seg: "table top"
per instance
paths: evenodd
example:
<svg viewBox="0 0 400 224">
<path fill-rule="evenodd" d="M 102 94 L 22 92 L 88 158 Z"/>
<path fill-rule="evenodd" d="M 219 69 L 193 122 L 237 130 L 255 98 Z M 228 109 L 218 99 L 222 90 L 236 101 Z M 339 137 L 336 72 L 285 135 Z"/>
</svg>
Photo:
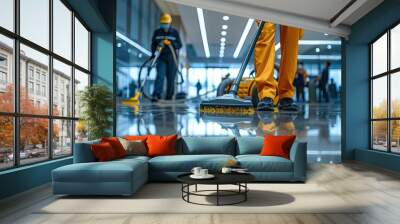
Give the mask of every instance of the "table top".
<svg viewBox="0 0 400 224">
<path fill-rule="evenodd" d="M 215 177 L 211 179 L 194 179 L 190 177 L 191 173 L 187 173 L 187 174 L 178 175 L 177 180 L 183 183 L 190 184 L 227 184 L 246 183 L 251 182 L 255 180 L 254 176 L 248 173 L 229 173 L 225 174 L 219 173 L 212 173 Z"/>
</svg>

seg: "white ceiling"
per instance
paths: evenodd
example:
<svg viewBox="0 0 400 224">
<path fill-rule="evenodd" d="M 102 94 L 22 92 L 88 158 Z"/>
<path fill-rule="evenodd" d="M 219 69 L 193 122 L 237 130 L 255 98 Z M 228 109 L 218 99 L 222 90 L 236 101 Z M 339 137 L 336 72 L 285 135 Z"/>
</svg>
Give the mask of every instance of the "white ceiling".
<svg viewBox="0 0 400 224">
<path fill-rule="evenodd" d="M 246 1 L 246 4 L 256 7 L 274 9 L 279 9 L 279 10 L 298 15 L 316 18 L 319 19 L 329 20 L 347 4 L 352 0 L 300 0 L 252 0 L 250 1 Z M 241 0 L 226 0 L 226 2 L 235 2 L 241 4 L 245 1 Z"/>
<path fill-rule="evenodd" d="M 384 0 L 253 0 L 249 1 L 237 0 L 167 0 L 167 1 L 224 13 L 251 18 L 259 19 L 279 24 L 303 28 L 309 30 L 347 37 L 350 33 L 350 25 L 352 24 L 383 1 Z"/>
<path fill-rule="evenodd" d="M 222 62 L 226 61 L 230 62 L 232 61 L 234 52 L 244 29 L 249 18 L 240 17 L 208 10 L 204 10 L 204 15 L 207 33 L 207 37 L 210 49 L 211 57 Z M 187 36 L 187 43 L 192 45 L 198 58 L 204 59 L 205 55 L 198 21 L 196 8 L 183 5 L 177 5 L 178 10 Z M 310 31 L 306 31 L 302 40 L 340 40 L 339 37 L 331 35 L 325 36 L 324 33 Z M 219 52 L 222 27 L 223 24 L 228 25 L 226 40 L 225 56 L 223 60 L 219 60 Z M 245 44 L 240 52 L 239 59 L 242 58 L 245 53 L 248 49 L 251 39 L 255 32 L 257 26 L 253 25 L 246 40 Z M 305 45 L 300 46 L 299 54 L 308 53 L 319 46 Z M 229 21 L 223 21 L 222 18 L 225 14 L 230 17 Z M 329 54 L 340 54 L 337 49 L 333 49 Z M 276 43 L 279 43 L 279 32 L 276 32 Z"/>
</svg>

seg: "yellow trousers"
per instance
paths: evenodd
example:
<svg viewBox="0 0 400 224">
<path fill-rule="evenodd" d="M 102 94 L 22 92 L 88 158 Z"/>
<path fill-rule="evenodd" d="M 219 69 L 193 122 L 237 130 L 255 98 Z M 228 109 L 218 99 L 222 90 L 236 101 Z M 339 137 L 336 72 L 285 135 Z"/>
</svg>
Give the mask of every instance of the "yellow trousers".
<svg viewBox="0 0 400 224">
<path fill-rule="evenodd" d="M 293 83 L 297 67 L 298 43 L 304 33 L 303 29 L 285 26 L 280 25 L 280 37 L 281 55 L 278 81 L 275 80 L 273 76 L 274 72 L 275 52 L 275 24 L 265 22 L 263 29 L 257 41 L 254 53 L 254 60 L 256 75 L 255 80 L 259 95 L 260 100 L 266 97 L 274 99 L 275 104 L 279 99 L 288 98 L 293 98 L 294 94 L 294 88 Z"/>
</svg>

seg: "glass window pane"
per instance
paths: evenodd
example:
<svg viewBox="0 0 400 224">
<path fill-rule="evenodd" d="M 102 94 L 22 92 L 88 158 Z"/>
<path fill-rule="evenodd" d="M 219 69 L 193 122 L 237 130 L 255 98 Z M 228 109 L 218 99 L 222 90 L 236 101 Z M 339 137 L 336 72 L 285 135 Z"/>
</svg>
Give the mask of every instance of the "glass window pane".
<svg viewBox="0 0 400 224">
<path fill-rule="evenodd" d="M 48 119 L 40 118 L 21 117 L 20 120 L 20 163 L 23 164 L 34 163 L 40 161 L 49 159 L 48 146 Z"/>
<path fill-rule="evenodd" d="M 373 149 L 385 151 L 387 151 L 387 121 L 373 121 L 372 124 L 372 133 Z"/>
<path fill-rule="evenodd" d="M 53 115 L 65 117 L 72 117 L 72 74 L 71 76 L 72 70 L 71 66 L 65 64 L 59 61 L 54 59 L 53 62 L 53 92 L 52 90 L 53 98 Z"/>
<path fill-rule="evenodd" d="M 13 40 L 2 35 L 0 35 L 0 112 L 13 112 L 14 102 L 14 86 L 13 59 Z"/>
<path fill-rule="evenodd" d="M 43 47 L 48 48 L 49 44 L 49 0 L 34 0 L 36 1 L 28 0 L 20 0 L 20 32 L 22 36 L 31 41 Z"/>
<path fill-rule="evenodd" d="M 391 151 L 393 152 L 400 153 L 400 120 L 395 120 L 391 121 Z"/>
<path fill-rule="evenodd" d="M 52 134 L 53 142 L 53 157 L 59 157 L 69 155 L 73 154 L 72 153 L 72 121 L 70 120 L 53 120 L 53 136 Z"/>
<path fill-rule="evenodd" d="M 400 24 L 391 30 L 391 69 L 399 68 L 400 66 Z"/>
<path fill-rule="evenodd" d="M 72 12 L 59 0 L 54 0 L 53 3 L 53 51 L 58 54 L 66 58 L 67 59 L 71 60 L 72 36 L 72 22 L 71 20 L 72 16 Z"/>
<path fill-rule="evenodd" d="M 20 64 L 20 107 L 21 113 L 30 114 L 34 114 L 47 115 L 48 113 L 49 100 L 48 87 L 48 67 L 49 57 L 46 55 L 26 46 L 21 43 Z"/>
<path fill-rule="evenodd" d="M 81 90 L 82 92 L 85 88 L 85 87 L 89 86 L 89 75 L 80 71 L 81 70 L 75 69 L 75 117 L 79 117 L 81 113 L 80 102 L 80 98 Z"/>
<path fill-rule="evenodd" d="M 385 34 L 376 41 L 372 46 L 373 50 L 372 54 L 372 60 L 373 76 L 380 74 L 387 71 L 387 34 Z"/>
<path fill-rule="evenodd" d="M 398 118 L 400 118 L 400 93 L 399 89 L 400 83 L 400 72 L 398 72 L 394 74 L 391 74 L 391 117 Z"/>
<path fill-rule="evenodd" d="M 13 23 L 14 17 L 14 0 L 1 0 L 0 3 L 0 26 L 7 29 L 11 31 L 14 31 L 14 21 Z"/>
<path fill-rule="evenodd" d="M 79 65 L 84 68 L 89 70 L 89 33 L 79 20 L 75 17 L 75 63 Z"/>
<path fill-rule="evenodd" d="M 84 120 L 79 120 L 75 122 L 75 143 L 88 141 L 88 131 L 87 126 Z"/>
<path fill-rule="evenodd" d="M 0 170 L 3 169 L 7 168 L 12 167 L 14 163 L 13 144 L 13 118 L 10 116 L 0 116 L 0 166 Z"/>
<path fill-rule="evenodd" d="M 372 118 L 387 118 L 387 77 L 386 76 L 373 80 L 373 87 L 372 85 L 373 91 L 372 95 L 373 113 Z"/>
</svg>

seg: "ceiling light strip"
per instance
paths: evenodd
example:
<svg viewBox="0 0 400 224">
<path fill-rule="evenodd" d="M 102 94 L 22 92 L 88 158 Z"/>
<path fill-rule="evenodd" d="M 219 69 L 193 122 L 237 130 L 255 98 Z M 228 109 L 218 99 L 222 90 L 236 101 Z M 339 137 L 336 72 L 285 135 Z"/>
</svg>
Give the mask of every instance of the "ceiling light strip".
<svg viewBox="0 0 400 224">
<path fill-rule="evenodd" d="M 298 59 L 301 60 L 341 60 L 341 55 L 298 55 Z M 282 58 L 281 57 L 281 55 L 278 55 L 278 59 Z"/>
<path fill-rule="evenodd" d="M 134 47 L 140 51 L 148 56 L 151 56 L 151 51 L 150 51 L 143 47 L 139 44 L 136 42 L 132 40 L 126 36 L 122 34 L 117 31 L 116 34 L 116 36 L 130 45 Z"/>
<path fill-rule="evenodd" d="M 247 23 L 243 32 L 236 48 L 234 52 L 233 57 L 236 58 L 238 57 L 246 39 L 251 28 L 254 22 L 254 19 L 250 19 L 252 18 L 248 19 Z"/>
<path fill-rule="evenodd" d="M 204 16 L 203 9 L 199 8 L 197 8 L 197 12 L 198 18 L 201 34 L 204 50 L 206 58 L 209 58 L 210 56 L 210 52 L 208 43 L 206 30 Z"/>
<path fill-rule="evenodd" d="M 299 45 L 332 45 L 341 45 L 341 41 L 329 40 L 300 40 L 299 43 Z M 277 43 L 275 46 L 275 51 L 278 51 L 280 48 L 280 43 Z"/>
<path fill-rule="evenodd" d="M 299 43 L 301 45 L 341 45 L 341 41 L 333 40 L 300 40 Z"/>
</svg>

